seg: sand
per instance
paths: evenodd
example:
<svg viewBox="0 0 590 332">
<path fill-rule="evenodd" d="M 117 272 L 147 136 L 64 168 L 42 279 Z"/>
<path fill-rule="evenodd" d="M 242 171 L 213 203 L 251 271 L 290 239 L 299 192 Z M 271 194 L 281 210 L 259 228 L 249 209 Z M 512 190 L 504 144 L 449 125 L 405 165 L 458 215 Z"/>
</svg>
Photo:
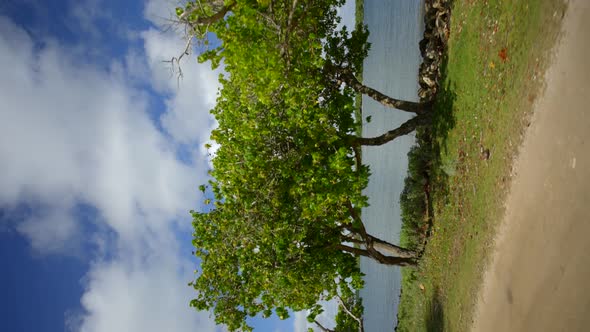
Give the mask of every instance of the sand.
<svg viewBox="0 0 590 332">
<path fill-rule="evenodd" d="M 590 0 L 575 0 L 570 2 L 563 21 L 562 36 L 554 51 L 554 58 L 546 74 L 546 88 L 536 103 L 534 115 L 515 164 L 515 173 L 506 203 L 506 213 L 498 233 L 492 258 L 486 270 L 473 325 L 473 331 L 590 331 Z"/>
</svg>

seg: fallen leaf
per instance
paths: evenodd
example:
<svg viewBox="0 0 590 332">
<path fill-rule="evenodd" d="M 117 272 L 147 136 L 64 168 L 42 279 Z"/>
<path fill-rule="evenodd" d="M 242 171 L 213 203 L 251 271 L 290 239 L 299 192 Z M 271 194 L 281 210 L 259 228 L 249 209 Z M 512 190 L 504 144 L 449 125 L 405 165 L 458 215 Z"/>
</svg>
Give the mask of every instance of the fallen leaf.
<svg viewBox="0 0 590 332">
<path fill-rule="evenodd" d="M 498 56 L 501 58 L 502 62 L 506 62 L 508 58 L 507 50 L 508 49 L 504 47 L 499 51 Z"/>
</svg>

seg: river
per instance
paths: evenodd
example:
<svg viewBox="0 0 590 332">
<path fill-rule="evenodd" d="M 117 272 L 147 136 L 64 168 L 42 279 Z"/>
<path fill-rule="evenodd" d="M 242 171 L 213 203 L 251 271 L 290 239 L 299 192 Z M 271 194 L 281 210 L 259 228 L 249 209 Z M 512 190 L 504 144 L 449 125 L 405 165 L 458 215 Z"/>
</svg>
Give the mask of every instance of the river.
<svg viewBox="0 0 590 332">
<path fill-rule="evenodd" d="M 414 101 L 418 100 L 417 92 L 418 86 L 417 75 L 421 60 L 418 44 L 423 34 L 423 1 L 399 0 L 365 0 L 364 19 L 369 28 L 371 47 L 368 57 L 365 59 L 363 77 L 365 84 L 393 97 Z M 363 149 L 363 161 L 370 166 L 371 172 L 370 182 L 364 193 L 369 197 L 370 206 L 362 210 L 362 216 L 369 232 L 393 243 L 398 243 L 401 224 L 399 200 L 407 170 L 407 153 L 414 142 L 414 135 L 409 135 L 379 147 L 368 147 Z M 360 264 L 362 270 L 365 274 L 365 287 L 360 292 L 365 308 L 364 318 L 366 331 L 392 331 L 397 323 L 397 311 L 401 282 L 400 268 L 384 266 L 363 257 Z M 398 126 L 412 116 L 384 107 L 363 95 L 363 118 L 370 115 L 372 121 L 363 123 L 363 136 L 367 137 L 379 135 Z"/>
</svg>

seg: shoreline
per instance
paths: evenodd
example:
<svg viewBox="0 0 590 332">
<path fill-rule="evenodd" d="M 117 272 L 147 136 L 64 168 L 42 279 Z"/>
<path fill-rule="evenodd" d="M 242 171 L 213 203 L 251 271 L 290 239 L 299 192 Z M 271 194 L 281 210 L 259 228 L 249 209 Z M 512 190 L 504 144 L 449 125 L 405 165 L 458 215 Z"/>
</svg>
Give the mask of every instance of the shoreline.
<svg viewBox="0 0 590 332">
<path fill-rule="evenodd" d="M 587 94 L 574 92 L 590 91 L 590 85 L 584 73 L 590 72 L 590 66 L 586 60 L 590 53 L 590 44 L 582 42 L 590 29 L 590 6 L 582 1 L 570 1 L 563 25 L 562 36 L 546 76 L 546 89 L 535 105 L 535 112 L 515 164 L 515 174 L 506 203 L 506 212 L 494 242 L 492 259 L 484 274 L 482 286 L 476 307 L 472 331 L 516 331 L 551 330 L 584 331 L 590 324 L 590 318 L 585 311 L 590 303 L 590 291 L 582 285 L 590 276 L 590 260 L 586 254 L 590 249 L 586 236 L 590 232 L 589 215 L 586 205 L 589 196 L 590 177 L 586 172 L 590 159 L 583 142 L 589 139 L 590 121 L 584 111 L 590 100 Z M 547 257 L 565 257 L 561 260 L 546 259 Z M 519 245 L 526 242 L 526 248 Z"/>
<path fill-rule="evenodd" d="M 549 52 L 553 47 L 558 34 L 564 5 L 562 1 L 542 0 L 532 3 L 524 1 L 508 2 L 497 0 L 477 0 L 466 2 L 454 1 L 448 44 L 439 66 L 433 73 L 442 79 L 437 87 L 431 140 L 425 144 L 424 154 L 417 157 L 425 160 L 430 170 L 427 186 L 432 199 L 427 203 L 414 201 L 428 206 L 428 218 L 433 221 L 419 269 L 404 269 L 398 319 L 397 331 L 466 331 L 471 327 L 475 304 L 498 224 L 504 214 L 504 204 L 512 172 L 512 161 L 529 123 L 533 105 L 543 86 L 543 75 Z M 423 177 L 416 171 L 416 192 L 422 189 Z M 423 215 L 415 215 L 412 226 L 424 224 Z M 423 42 L 422 51 L 427 52 L 428 42 Z"/>
</svg>

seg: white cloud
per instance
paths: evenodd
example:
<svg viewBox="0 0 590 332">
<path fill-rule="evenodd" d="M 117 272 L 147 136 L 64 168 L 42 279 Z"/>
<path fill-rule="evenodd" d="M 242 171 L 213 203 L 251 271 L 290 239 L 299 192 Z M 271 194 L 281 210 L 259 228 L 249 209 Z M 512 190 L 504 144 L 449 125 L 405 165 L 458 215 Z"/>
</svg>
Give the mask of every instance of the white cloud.
<svg viewBox="0 0 590 332">
<path fill-rule="evenodd" d="M 104 9 L 104 4 L 99 0 L 77 0 L 75 1 L 71 1 L 69 9 L 69 16 L 76 22 L 71 22 L 71 30 L 81 30 L 85 36 L 88 36 L 96 40 L 100 38 L 102 34 L 96 23 L 100 20 L 112 20 L 112 15 Z"/>
<path fill-rule="evenodd" d="M 197 206 L 197 186 L 206 180 L 207 157 L 201 148 L 214 124 L 208 112 L 214 104 L 218 87 L 217 74 L 206 65 L 198 65 L 193 55 L 183 62 L 184 79 L 179 83 L 164 62 L 183 51 L 184 41 L 172 33 L 153 29 L 129 35 L 142 41 L 144 48 L 131 50 L 124 59 L 112 60 L 108 72 L 84 61 L 89 49 L 79 45 L 65 46 L 47 38 L 42 39 L 42 48 L 23 30 L 6 18 L 0 17 L 0 136 L 0 207 L 10 208 L 32 201 L 45 206 L 16 225 L 16 229 L 30 240 L 32 246 L 37 252 L 51 254 L 66 253 L 82 241 L 90 241 L 98 247 L 91 268 L 85 278 L 81 312 L 66 314 L 66 323 L 72 330 L 90 332 L 213 331 L 217 329 L 206 313 L 198 313 L 187 306 L 192 292 L 186 285 L 191 278 L 194 263 L 178 256 L 180 248 L 173 230 L 179 228 L 188 231 L 188 210 Z M 115 235 L 85 234 L 75 210 L 79 202 L 96 208 L 98 229 L 107 229 Z M 148 96 L 136 87 L 148 80 L 153 88 L 166 97 L 164 111 L 155 122 L 150 118 Z M 171 1 L 148 1 L 144 15 L 154 22 L 170 16 Z M 83 13 L 77 7 L 70 13 L 80 21 L 88 22 L 84 29 L 94 34 L 99 33 L 91 23 L 107 17 L 103 12 Z M 176 155 L 180 146 L 188 146 L 196 151 L 188 163 L 179 161 Z M 305 327 L 300 321 L 306 317 L 296 313 L 295 325 Z M 333 317 L 334 313 L 326 312 L 321 317 Z M 95 5 L 100 2 L 91 0 L 84 3 Z"/>
<path fill-rule="evenodd" d="M 171 65 L 164 62 L 178 56 L 183 52 L 187 42 L 171 31 L 163 32 L 155 29 L 151 29 L 141 34 L 145 43 L 145 52 L 152 77 L 153 84 L 161 93 L 175 92 L 175 97 L 166 101 L 167 112 L 162 115 L 161 119 L 164 129 L 179 143 L 193 143 L 197 141 L 205 141 L 209 137 L 203 135 L 203 131 L 197 130 L 205 126 L 209 128 L 213 127 L 213 121 L 208 111 L 214 106 L 219 85 L 218 80 L 218 72 L 213 72 L 208 64 L 198 64 L 193 54 L 183 57 L 180 64 L 183 74 L 182 78 L 178 78 Z"/>
<path fill-rule="evenodd" d="M 17 225 L 17 230 L 30 239 L 31 245 L 37 252 L 41 252 L 45 254 L 56 253 L 60 253 L 67 249 L 72 249 L 76 246 L 75 235 L 79 234 L 79 226 L 71 214 L 68 207 L 53 207 L 51 210 L 44 213 L 38 214 L 26 219 Z"/>
<path fill-rule="evenodd" d="M 356 9 L 355 8 L 355 0 L 347 0 L 343 6 L 338 9 L 338 14 L 341 18 L 341 22 L 338 25 L 339 30 L 342 26 L 346 26 L 348 31 L 352 31 L 354 29 L 356 21 L 355 16 Z"/>
<path fill-rule="evenodd" d="M 321 314 L 316 317 L 316 320 L 321 323 L 324 327 L 333 328 L 335 325 L 335 317 L 337 313 L 338 307 L 338 303 L 334 300 L 329 301 L 319 301 L 318 303 L 322 306 L 324 310 Z M 321 332 L 321 330 L 315 323 L 311 323 L 307 321 L 307 311 L 301 311 L 294 314 L 293 329 L 294 332 L 307 332 L 310 327 L 314 332 Z"/>
<path fill-rule="evenodd" d="M 299 311 L 301 312 L 297 312 L 293 315 L 294 317 L 294 332 L 307 332 L 308 330 L 308 325 L 310 325 L 306 318 L 307 316 L 307 312 L 303 311 Z"/>
<path fill-rule="evenodd" d="M 123 260 L 107 263 L 102 263 L 94 266 L 88 276 L 87 290 L 81 301 L 84 307 L 89 313 L 82 322 L 79 331 L 84 332 L 93 332 L 108 331 L 112 332 L 145 331 L 215 331 L 215 326 L 206 313 L 199 313 L 187 307 L 191 295 L 186 286 L 188 280 L 190 267 L 186 262 L 178 261 L 174 254 L 165 248 L 158 256 L 147 257 L 144 263 Z"/>
<path fill-rule="evenodd" d="M 83 312 L 65 317 L 68 327 L 90 332 L 117 331 L 214 331 L 215 327 L 206 313 L 197 313 L 187 306 L 192 292 L 186 284 L 192 277 L 190 270 L 195 263 L 179 257 L 179 248 L 174 229 L 189 231 L 188 210 L 197 206 L 197 186 L 205 181 L 207 161 L 202 153 L 188 163 L 177 159 L 178 142 L 202 145 L 212 123 L 208 113 L 216 88 L 212 88 L 211 73 L 204 67 L 186 67 L 185 77 L 198 74 L 183 86 L 186 92 L 176 90 L 174 77 L 164 77 L 156 68 L 156 56 L 170 44 L 155 32 L 145 32 L 146 59 L 140 59 L 130 66 L 131 60 L 111 63 L 109 71 L 102 70 L 75 56 L 80 51 L 48 39 L 42 40 L 42 48 L 26 32 L 6 18 L 0 17 L 0 101 L 0 134 L 0 207 L 11 209 L 23 203 L 34 202 L 44 207 L 16 225 L 17 230 L 31 240 L 32 247 L 42 253 L 65 253 L 80 241 L 90 241 L 98 246 L 91 269 L 84 281 L 85 291 L 81 301 Z M 159 123 L 154 123 L 149 115 L 147 94 L 130 86 L 127 78 L 130 74 L 137 80 L 152 76 L 161 90 L 166 92 L 166 109 Z M 97 218 L 92 222 L 116 235 L 84 234 L 76 210 L 79 202 L 96 208 Z M 104 245 L 109 245 L 112 255 L 104 255 Z M 134 52 L 130 56 L 143 56 L 143 52 Z M 159 125 L 168 133 L 160 132 Z"/>
<path fill-rule="evenodd" d="M 170 23 L 170 19 L 174 17 L 173 15 L 175 15 L 174 10 L 176 7 L 181 6 L 182 0 L 147 0 L 144 10 L 144 17 L 149 20 L 153 23 L 159 26 L 164 26 Z"/>
<path fill-rule="evenodd" d="M 135 236 L 138 230 L 147 226 L 154 230 L 168 226 L 168 218 L 185 214 L 195 201 L 196 187 L 204 178 L 206 164 L 186 165 L 176 160 L 176 148 L 152 123 L 146 111 L 147 103 L 141 93 L 130 88 L 112 74 L 101 72 L 88 65 L 79 63 L 68 57 L 67 50 L 61 49 L 51 43 L 39 52 L 33 52 L 33 43 L 29 37 L 5 20 L 2 20 L 1 48 L 5 50 L 0 56 L 3 74 L 0 83 L 0 97 L 3 103 L 0 119 L 0 130 L 5 138 L 0 141 L 0 152 L 3 162 L 0 166 L 0 201 L 5 204 L 14 204 L 25 198 L 35 198 L 47 204 L 69 197 L 72 205 L 75 201 L 86 202 L 98 208 L 108 224 L 122 237 Z M 199 134 L 207 132 L 207 122 L 191 127 Z M 207 114 L 207 109 L 193 111 Z M 200 173 L 194 169 L 201 165 Z"/>
</svg>

